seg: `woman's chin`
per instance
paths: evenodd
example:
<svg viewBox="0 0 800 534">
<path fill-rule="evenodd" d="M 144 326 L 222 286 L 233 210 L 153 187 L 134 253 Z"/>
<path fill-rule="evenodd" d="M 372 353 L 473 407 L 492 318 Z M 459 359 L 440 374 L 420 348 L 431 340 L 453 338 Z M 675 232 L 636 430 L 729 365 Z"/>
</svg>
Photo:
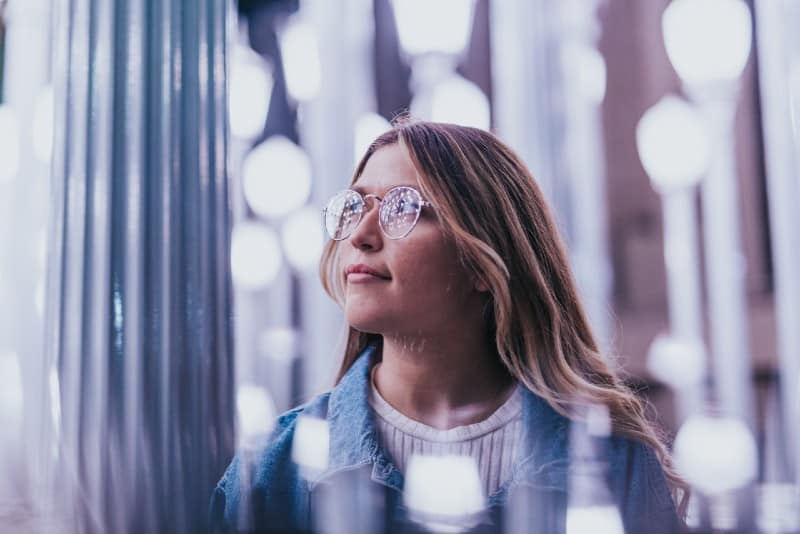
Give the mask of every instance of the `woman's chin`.
<svg viewBox="0 0 800 534">
<path fill-rule="evenodd" d="M 380 334 L 386 330 L 387 318 L 381 314 L 373 313 L 369 313 L 365 310 L 351 310 L 345 309 L 345 316 L 348 324 L 353 328 L 363 333 Z"/>
</svg>

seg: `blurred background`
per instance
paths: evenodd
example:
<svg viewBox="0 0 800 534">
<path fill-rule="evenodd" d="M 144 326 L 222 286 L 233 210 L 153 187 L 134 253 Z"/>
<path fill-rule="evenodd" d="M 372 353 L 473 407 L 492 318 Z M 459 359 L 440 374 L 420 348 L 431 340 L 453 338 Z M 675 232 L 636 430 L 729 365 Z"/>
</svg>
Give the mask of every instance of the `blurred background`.
<svg viewBox="0 0 800 534">
<path fill-rule="evenodd" d="M 800 43 L 794 29 L 800 21 L 800 3 L 788 0 L 243 0 L 0 0 L 0 383 L 0 530 L 38 532 L 69 523 L 71 531 L 193 531 L 205 529 L 208 496 L 234 453 L 257 444 L 276 415 L 331 387 L 343 345 L 343 315 L 321 288 L 316 268 L 325 238 L 320 210 L 330 196 L 348 184 L 357 159 L 398 113 L 492 130 L 523 156 L 555 211 L 588 312 L 602 344 L 628 383 L 651 402 L 651 415 L 663 426 L 680 470 L 696 490 L 689 524 L 698 531 L 800 532 L 800 201 Z"/>
</svg>

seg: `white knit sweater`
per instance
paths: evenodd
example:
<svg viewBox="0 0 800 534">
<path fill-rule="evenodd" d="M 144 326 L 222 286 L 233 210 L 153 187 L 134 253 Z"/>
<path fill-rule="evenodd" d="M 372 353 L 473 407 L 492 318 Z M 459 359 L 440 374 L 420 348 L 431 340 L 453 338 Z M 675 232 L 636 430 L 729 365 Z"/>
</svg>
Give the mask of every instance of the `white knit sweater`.
<svg viewBox="0 0 800 534">
<path fill-rule="evenodd" d="M 371 387 L 370 404 L 375 412 L 377 429 L 383 445 L 390 455 L 397 468 L 404 472 L 411 454 L 438 455 L 466 455 L 475 458 L 483 485 L 484 495 L 489 496 L 496 492 L 509 478 L 518 453 L 521 427 L 521 392 L 518 386 L 508 400 L 487 418 L 479 422 L 444 430 L 437 429 L 411 419 L 398 411 L 382 398 L 374 384 L 374 376 Z"/>
</svg>

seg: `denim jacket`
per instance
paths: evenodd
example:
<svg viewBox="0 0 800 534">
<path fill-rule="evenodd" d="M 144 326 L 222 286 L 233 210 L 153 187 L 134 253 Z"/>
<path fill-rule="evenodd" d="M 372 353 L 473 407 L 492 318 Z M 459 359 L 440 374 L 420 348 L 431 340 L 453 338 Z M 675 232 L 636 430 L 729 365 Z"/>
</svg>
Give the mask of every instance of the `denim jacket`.
<svg viewBox="0 0 800 534">
<path fill-rule="evenodd" d="M 319 498 L 328 487 L 349 488 L 338 492 L 340 521 L 351 521 L 351 526 L 340 530 L 351 532 L 417 532 L 402 501 L 403 473 L 397 469 L 381 446 L 369 404 L 369 371 L 376 360 L 375 347 L 368 346 L 335 388 L 280 416 L 266 446 L 255 454 L 239 452 L 214 490 L 210 507 L 212 525 L 219 531 L 264 531 L 287 532 L 310 531 L 319 526 Z M 521 453 L 510 478 L 487 501 L 487 511 L 473 532 L 503 532 L 507 503 L 525 503 L 513 509 L 523 514 L 524 532 L 561 532 L 565 530 L 570 449 L 568 443 L 570 421 L 551 408 L 543 399 L 523 388 Z M 627 533 L 669 533 L 683 531 L 660 464 L 651 448 L 633 440 L 612 434 L 606 445 L 608 466 L 607 477 L 608 487 L 618 507 Z M 329 426 L 329 460 L 327 469 L 317 474 L 302 473 L 292 459 L 292 442 L 299 415 L 312 415 L 326 419 Z M 364 511 L 353 507 L 366 500 L 376 505 L 381 523 L 367 527 L 365 521 L 374 510 Z M 354 478 L 371 486 L 369 494 L 351 483 Z"/>
</svg>

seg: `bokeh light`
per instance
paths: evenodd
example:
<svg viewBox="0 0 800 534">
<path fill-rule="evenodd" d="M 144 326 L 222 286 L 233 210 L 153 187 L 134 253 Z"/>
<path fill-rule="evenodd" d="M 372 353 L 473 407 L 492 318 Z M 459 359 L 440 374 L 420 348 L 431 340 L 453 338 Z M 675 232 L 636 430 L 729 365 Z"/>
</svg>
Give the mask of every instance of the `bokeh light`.
<svg viewBox="0 0 800 534">
<path fill-rule="evenodd" d="M 239 425 L 237 439 L 240 448 L 249 448 L 262 444 L 264 439 L 272 429 L 275 417 L 277 416 L 275 404 L 266 388 L 252 384 L 242 384 L 237 387 L 236 398 L 236 405 Z"/>
<path fill-rule="evenodd" d="M 327 469 L 329 460 L 329 428 L 326 420 L 310 416 L 302 416 L 297 417 L 294 437 L 292 443 L 292 460 L 308 473 L 318 473 Z"/>
<path fill-rule="evenodd" d="M 647 368 L 659 380 L 675 388 L 679 389 L 699 384 L 705 375 L 706 365 L 705 348 L 700 340 L 682 339 L 666 334 L 661 334 L 655 338 L 650 347 L 647 358 Z"/>
<path fill-rule="evenodd" d="M 674 452 L 675 464 L 681 475 L 695 487 L 710 495 L 719 494 L 740 488 L 751 481 L 757 473 L 757 450 L 753 436 L 745 424 L 737 419 L 704 415 L 694 415 L 687 419 L 679 430 L 674 443 Z"/>
<path fill-rule="evenodd" d="M 708 134 L 696 111 L 685 101 L 669 94 L 644 113 L 636 128 L 636 142 L 642 164 L 658 189 L 667 190 L 696 185 L 709 165 L 711 148 Z"/>
<path fill-rule="evenodd" d="M 379 136 L 385 132 L 391 129 L 391 124 L 383 117 L 375 113 L 365 113 L 358 118 L 355 125 L 354 146 L 354 164 L 358 163 L 364 155 L 372 142 Z"/>
<path fill-rule="evenodd" d="M 422 109 L 420 105 L 423 101 L 415 97 L 411 104 L 411 110 L 413 114 L 434 121 L 458 124 L 488 130 L 490 126 L 490 107 L 487 97 L 477 85 L 455 73 L 434 86 L 430 95 L 430 111 Z"/>
<path fill-rule="evenodd" d="M 318 45 L 315 33 L 310 25 L 295 16 L 287 24 L 280 35 L 281 51 L 286 80 L 286 87 L 289 94 L 297 101 L 306 101 L 315 97 L 320 90 L 321 80 L 321 68 Z"/>
<path fill-rule="evenodd" d="M 449 525 L 467 527 L 471 525 L 452 525 L 482 511 L 485 503 L 481 481 L 475 459 L 469 456 L 447 455 L 411 455 L 408 462 L 403 498 L 406 506 L 424 518 L 429 528 L 445 528 Z"/>
<path fill-rule="evenodd" d="M 322 227 L 322 217 L 319 211 L 308 206 L 292 213 L 284 222 L 281 228 L 281 236 L 284 253 L 289 264 L 298 271 L 309 272 L 317 269 L 325 241 L 324 233 Z"/>
<path fill-rule="evenodd" d="M 588 506 L 584 507 L 572 507 L 568 508 L 566 518 L 566 534 L 595 534 L 599 533 L 608 534 L 624 534 L 624 529 L 621 517 L 618 509 L 614 506 Z"/>
<path fill-rule="evenodd" d="M 410 55 L 437 52 L 451 54 L 459 54 L 465 47 L 471 31 L 474 8 L 474 0 L 438 0 L 434 2 L 427 0 L 393 0 L 393 6 L 401 47 Z"/>
<path fill-rule="evenodd" d="M 233 47 L 231 59 L 228 104 L 230 127 L 232 135 L 243 140 L 249 140 L 258 136 L 262 131 L 265 125 L 270 103 L 273 85 L 273 78 L 271 68 L 268 63 L 249 47 L 239 45 Z"/>
<path fill-rule="evenodd" d="M 255 213 L 264 218 L 274 218 L 283 216 L 297 209 L 306 202 L 310 194 L 312 182 L 311 165 L 308 157 L 304 151 L 286 137 L 277 135 L 270 137 L 247 154 L 243 164 L 243 189 L 246 200 Z"/>
<path fill-rule="evenodd" d="M 255 290 L 262 289 L 274 281 L 280 269 L 282 260 L 278 238 L 273 230 L 264 224 L 253 222 L 242 222 L 235 226 L 232 233 L 231 256 L 231 266 L 233 282 L 237 286 L 244 289 Z"/>
<path fill-rule="evenodd" d="M 734 81 L 740 76 L 748 59 L 752 36 L 750 10 L 742 0 L 673 0 L 665 9 L 662 20 L 662 29 L 667 53 L 672 64 L 683 81 L 691 87 L 698 87 L 709 83 Z"/>
</svg>

